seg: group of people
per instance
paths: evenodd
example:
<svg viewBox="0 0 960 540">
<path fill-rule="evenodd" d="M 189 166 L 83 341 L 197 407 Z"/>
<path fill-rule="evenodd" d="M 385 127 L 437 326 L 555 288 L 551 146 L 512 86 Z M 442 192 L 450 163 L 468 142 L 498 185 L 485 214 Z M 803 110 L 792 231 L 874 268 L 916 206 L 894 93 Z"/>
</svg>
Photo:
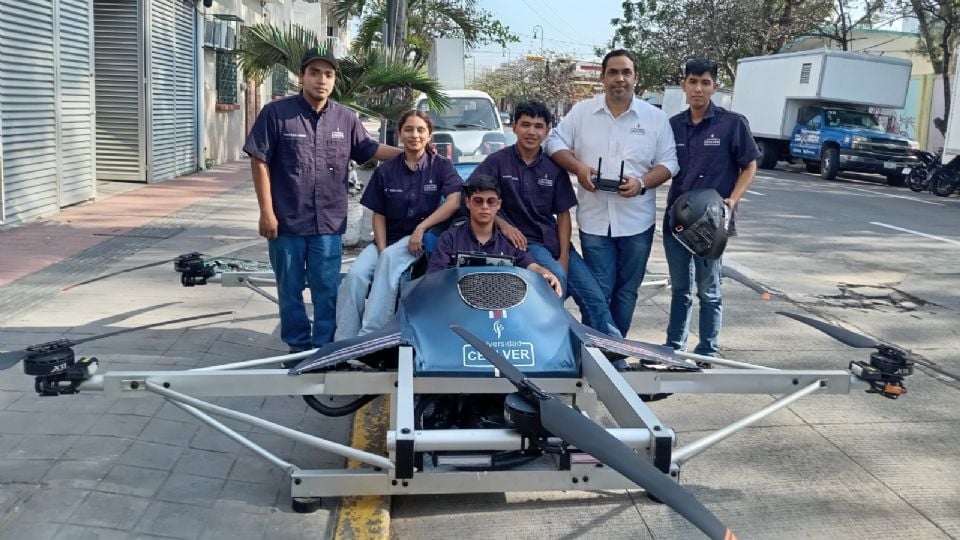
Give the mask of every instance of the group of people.
<svg viewBox="0 0 960 540">
<path fill-rule="evenodd" d="M 554 129 L 551 110 L 535 100 L 516 105 L 511 119 L 517 142 L 486 157 L 464 183 L 449 160 L 436 155 L 431 146 L 433 127 L 429 114 L 412 109 L 398 119 L 399 148 L 381 144 L 369 137 L 355 114 L 329 99 L 336 80 L 337 60 L 323 47 L 307 51 L 301 63 L 302 93 L 268 103 L 258 117 L 243 148 L 250 156 L 260 212 L 259 231 L 268 241 L 270 258 L 277 280 L 282 339 L 293 353 L 378 330 L 394 315 L 402 273 L 423 256 L 429 272 L 448 268 L 455 253 L 468 251 L 510 256 L 517 265 L 541 274 L 561 298 L 572 296 L 586 324 L 609 335 L 624 336 L 629 331 L 653 242 L 657 219 L 655 188 L 672 179 L 667 199 L 668 209 L 683 193 L 704 188 L 717 190 L 730 212 L 730 234 L 735 234 L 735 208 L 755 176 L 759 154 L 744 117 L 715 106 L 710 99 L 717 87 L 717 64 L 700 58 L 686 63 L 682 85 L 690 108 L 672 118 L 633 94 L 637 82 L 636 59 L 626 49 L 609 52 L 600 64 L 604 93 L 576 104 Z M 720 287 L 721 261 L 696 256 L 670 234 L 669 211 L 664 216 L 663 240 L 673 293 L 665 343 L 677 350 L 685 350 L 695 285 L 700 304 L 699 341 L 694 353 L 716 356 L 722 315 Z M 366 188 L 360 203 L 372 211 L 374 241 L 361 252 L 341 283 L 339 277 L 342 247 L 340 239 L 346 227 L 348 161 L 382 160 Z M 309 286 L 315 311 L 311 328 L 301 294 Z M 571 244 L 574 206 L 582 255 Z M 469 217 L 463 225 L 447 227 L 464 207 Z M 612 189 L 600 179 L 619 179 Z M 570 177 L 575 174 L 579 187 L 576 192 Z"/>
</svg>

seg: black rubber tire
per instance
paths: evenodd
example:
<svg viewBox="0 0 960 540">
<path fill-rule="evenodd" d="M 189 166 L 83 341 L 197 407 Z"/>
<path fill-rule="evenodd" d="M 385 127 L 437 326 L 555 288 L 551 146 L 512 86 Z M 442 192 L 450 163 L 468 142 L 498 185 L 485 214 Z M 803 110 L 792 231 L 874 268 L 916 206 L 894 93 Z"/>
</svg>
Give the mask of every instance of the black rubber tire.
<svg viewBox="0 0 960 540">
<path fill-rule="evenodd" d="M 761 139 L 756 141 L 761 154 L 758 160 L 758 167 L 761 169 L 774 169 L 779 159 L 779 150 L 778 146 L 775 142 Z"/>
<path fill-rule="evenodd" d="M 907 183 L 909 189 L 917 193 L 922 192 L 927 188 L 927 170 L 921 168 L 919 169 L 913 169 L 908 176 Z"/>
<path fill-rule="evenodd" d="M 295 513 L 304 514 L 316 512 L 321 508 L 322 500 L 320 497 L 306 497 L 302 498 L 296 497 L 292 499 L 291 508 Z"/>
<path fill-rule="evenodd" d="M 839 172 L 839 149 L 834 146 L 828 146 L 821 151 L 820 172 L 822 178 L 826 180 L 834 180 Z"/>
<path fill-rule="evenodd" d="M 821 171 L 819 162 L 808 160 L 804 160 L 804 164 L 807 172 L 815 174 L 820 174 Z"/>
<path fill-rule="evenodd" d="M 943 197 L 948 197 L 957 189 L 958 179 L 956 178 L 957 172 L 947 169 L 940 169 L 934 176 L 931 181 L 932 182 L 931 189 L 934 194 Z"/>
<path fill-rule="evenodd" d="M 889 186 L 896 187 L 900 187 L 905 184 L 906 178 L 903 174 L 897 173 L 886 175 L 887 183 Z"/>
</svg>

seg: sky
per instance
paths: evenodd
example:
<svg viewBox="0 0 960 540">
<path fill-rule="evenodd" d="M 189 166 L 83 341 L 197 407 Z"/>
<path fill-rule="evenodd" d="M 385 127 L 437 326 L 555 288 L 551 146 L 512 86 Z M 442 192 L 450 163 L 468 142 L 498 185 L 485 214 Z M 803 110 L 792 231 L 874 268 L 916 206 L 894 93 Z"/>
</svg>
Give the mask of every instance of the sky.
<svg viewBox="0 0 960 540">
<path fill-rule="evenodd" d="M 542 45 L 545 50 L 568 54 L 578 59 L 594 59 L 593 47 L 605 48 L 613 33 L 609 20 L 622 15 L 622 0 L 592 0 L 588 3 L 581 0 L 479 0 L 480 7 L 492 13 L 516 35 L 520 38 L 520 42 L 510 44 L 506 53 L 497 45 L 480 46 L 467 54 L 475 58 L 478 71 L 485 66 L 494 66 L 530 53 L 538 53 Z M 465 68 L 471 70 L 473 58 L 467 58 Z M 537 39 L 533 38 L 535 25 L 542 27 L 536 31 Z"/>
</svg>

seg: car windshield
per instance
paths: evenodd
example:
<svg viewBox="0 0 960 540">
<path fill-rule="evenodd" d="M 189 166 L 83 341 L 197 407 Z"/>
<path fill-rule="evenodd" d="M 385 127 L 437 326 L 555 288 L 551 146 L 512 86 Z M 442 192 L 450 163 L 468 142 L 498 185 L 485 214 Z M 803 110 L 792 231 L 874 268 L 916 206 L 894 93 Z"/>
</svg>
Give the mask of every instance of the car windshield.
<svg viewBox="0 0 960 540">
<path fill-rule="evenodd" d="M 471 129 L 490 130 L 498 129 L 498 124 L 496 120 L 496 113 L 492 104 L 489 100 L 482 98 L 449 98 L 450 105 L 441 112 L 431 110 L 426 100 L 421 100 L 418 104 L 418 109 L 427 112 L 433 123 L 434 129 L 443 130 Z"/>
<path fill-rule="evenodd" d="M 868 112 L 845 110 L 825 110 L 827 126 L 832 127 L 852 127 L 877 131 L 884 131 L 882 127 L 879 123 L 875 115 Z"/>
</svg>

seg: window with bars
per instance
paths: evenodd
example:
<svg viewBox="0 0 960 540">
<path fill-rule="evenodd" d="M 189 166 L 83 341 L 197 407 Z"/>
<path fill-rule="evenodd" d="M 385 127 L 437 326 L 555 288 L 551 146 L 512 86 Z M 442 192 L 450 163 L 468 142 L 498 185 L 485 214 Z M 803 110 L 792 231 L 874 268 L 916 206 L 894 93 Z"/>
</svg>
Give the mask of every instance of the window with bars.
<svg viewBox="0 0 960 540">
<path fill-rule="evenodd" d="M 227 51 L 217 51 L 216 56 L 217 92 L 217 103 L 224 104 L 238 104 L 237 62 L 235 53 Z"/>
<path fill-rule="evenodd" d="M 288 95 L 289 87 L 289 71 L 284 67 L 280 66 L 276 66 L 272 73 L 272 96 L 276 97 Z"/>
</svg>

